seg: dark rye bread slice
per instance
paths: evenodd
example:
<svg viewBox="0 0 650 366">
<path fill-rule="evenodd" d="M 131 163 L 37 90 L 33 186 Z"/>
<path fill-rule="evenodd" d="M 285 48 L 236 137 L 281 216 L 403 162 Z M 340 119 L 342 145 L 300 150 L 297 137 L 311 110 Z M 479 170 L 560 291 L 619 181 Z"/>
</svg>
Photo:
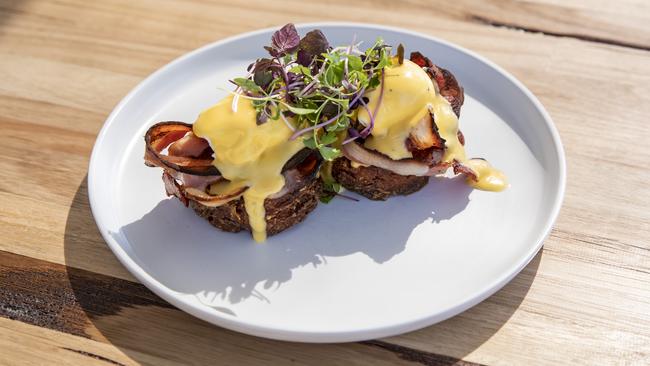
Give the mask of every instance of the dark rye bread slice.
<svg viewBox="0 0 650 366">
<path fill-rule="evenodd" d="M 266 211 L 267 231 L 268 236 L 276 234 L 304 220 L 309 213 L 316 208 L 322 189 L 321 179 L 314 174 L 297 182 L 291 191 L 287 192 L 280 197 L 272 199 L 266 198 L 264 205 Z M 243 230 L 251 231 L 244 203 L 244 199 L 241 197 L 220 206 L 214 207 L 208 207 L 189 199 L 189 206 L 201 217 L 207 220 L 215 227 L 228 232 L 239 232 Z"/>
<path fill-rule="evenodd" d="M 335 160 L 332 166 L 332 175 L 334 179 L 347 189 L 358 193 L 372 200 L 385 200 L 393 195 L 407 195 L 415 192 L 421 189 L 428 183 L 429 176 L 415 176 L 411 175 L 407 176 L 397 174 L 385 169 L 374 166 L 360 166 L 356 168 L 352 166 L 349 159 L 343 157 Z"/>
</svg>

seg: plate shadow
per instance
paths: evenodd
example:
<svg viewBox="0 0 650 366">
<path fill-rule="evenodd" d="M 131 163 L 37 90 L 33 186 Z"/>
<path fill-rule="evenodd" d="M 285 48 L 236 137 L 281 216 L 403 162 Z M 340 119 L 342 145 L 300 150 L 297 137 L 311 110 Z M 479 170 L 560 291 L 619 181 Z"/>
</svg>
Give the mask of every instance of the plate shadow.
<svg viewBox="0 0 650 366">
<path fill-rule="evenodd" d="M 209 306 L 220 304 L 220 310 L 235 314 L 224 305 L 240 303 L 252 296 L 271 303 L 258 289 L 273 290 L 290 280 L 295 269 L 305 266 L 319 267 L 327 264 L 328 258 L 343 257 L 360 253 L 379 264 L 387 262 L 405 249 L 409 238 L 418 225 L 430 221 L 438 222 L 450 219 L 468 206 L 471 189 L 459 178 L 438 181 L 407 197 L 396 197 L 384 202 L 374 202 L 366 200 L 362 204 L 340 198 L 327 205 L 321 205 L 300 224 L 269 239 L 267 243 L 261 245 L 253 242 L 248 231 L 236 234 L 220 232 L 174 198 L 162 200 L 149 212 L 139 219 L 122 227 L 119 232 L 111 232 L 115 239 L 129 242 L 135 255 L 146 265 L 146 270 L 166 286 L 180 293 L 196 295 L 201 302 Z M 403 214 L 403 207 L 409 207 L 408 215 Z M 191 278 L 183 276 L 191 272 Z"/>
</svg>

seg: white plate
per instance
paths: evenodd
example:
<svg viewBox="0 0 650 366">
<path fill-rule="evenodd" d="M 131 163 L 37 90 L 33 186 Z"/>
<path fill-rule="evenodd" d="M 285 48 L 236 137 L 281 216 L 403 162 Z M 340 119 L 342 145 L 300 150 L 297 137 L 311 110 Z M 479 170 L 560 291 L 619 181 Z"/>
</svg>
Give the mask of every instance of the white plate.
<svg viewBox="0 0 650 366">
<path fill-rule="evenodd" d="M 89 167 L 89 192 L 93 215 L 104 238 L 117 257 L 138 280 L 173 305 L 204 320 L 234 330 L 263 337 L 304 342 L 341 342 L 388 336 L 428 326 L 466 310 L 492 294 L 509 281 L 533 258 L 550 230 L 560 208 L 565 188 L 565 162 L 561 141 L 548 114 L 536 98 L 514 77 L 480 56 L 446 42 L 414 32 L 381 26 L 344 23 L 323 23 L 298 26 L 300 33 L 319 27 L 334 45 L 349 44 L 354 36 L 369 46 L 379 35 L 391 44 L 403 43 L 408 51 L 419 50 L 436 63 L 451 70 L 465 88 L 466 98 L 460 122 L 470 156 L 485 157 L 509 176 L 512 187 L 501 194 L 471 190 L 459 180 L 432 180 L 423 190 L 407 197 L 392 198 L 386 202 L 336 200 L 328 205 L 320 205 L 304 222 L 257 245 L 247 233 L 232 234 L 219 231 L 178 202 L 165 196 L 160 169 L 143 166 L 143 133 L 157 120 L 194 121 L 198 113 L 225 95 L 218 87 L 228 87 L 227 79 L 240 75 L 251 61 L 264 54 L 263 46 L 269 43 L 273 29 L 252 32 L 214 43 L 185 55 L 151 75 L 124 98 L 108 118 L 97 139 Z"/>
</svg>

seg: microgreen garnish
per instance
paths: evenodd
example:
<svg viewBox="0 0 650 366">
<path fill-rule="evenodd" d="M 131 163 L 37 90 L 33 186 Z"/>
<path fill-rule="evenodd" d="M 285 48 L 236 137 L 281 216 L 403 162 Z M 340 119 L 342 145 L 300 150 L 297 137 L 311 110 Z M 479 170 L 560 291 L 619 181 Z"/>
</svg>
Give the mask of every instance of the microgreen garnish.
<svg viewBox="0 0 650 366">
<path fill-rule="evenodd" d="M 237 87 L 236 94 L 251 101 L 257 113 L 257 124 L 281 118 L 293 132 L 291 139 L 301 138 L 306 147 L 318 150 L 325 161 L 331 161 L 341 155 L 340 145 L 360 137 L 365 139 L 371 131 L 374 121 L 372 115 L 378 112 L 373 110 L 368 126 L 359 125 L 354 119 L 354 111 L 359 107 L 367 108 L 364 93 L 382 85 L 383 69 L 391 64 L 391 48 L 379 39 L 369 48 L 362 52 L 354 41 L 350 45 L 333 48 L 320 30 L 311 30 L 301 39 L 293 24 L 288 24 L 273 34 L 270 46 L 265 47 L 271 57 L 257 59 L 248 69 L 248 77 L 231 80 Z M 332 186 L 332 192 L 339 192 Z"/>
</svg>

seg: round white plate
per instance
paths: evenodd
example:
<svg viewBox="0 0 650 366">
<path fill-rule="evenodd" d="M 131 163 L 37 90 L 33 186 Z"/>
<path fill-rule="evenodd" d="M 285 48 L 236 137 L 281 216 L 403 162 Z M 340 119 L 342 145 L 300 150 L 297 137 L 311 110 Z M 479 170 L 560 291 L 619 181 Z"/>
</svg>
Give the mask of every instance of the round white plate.
<svg viewBox="0 0 650 366">
<path fill-rule="evenodd" d="M 163 299 L 197 317 L 226 328 L 263 337 L 304 342 L 344 342 L 388 336 L 428 326 L 466 310 L 492 294 L 509 281 L 533 258 L 550 230 L 561 206 L 565 185 L 565 162 L 561 142 L 549 115 L 535 97 L 514 77 L 480 56 L 446 42 L 414 32 L 376 25 L 341 23 L 322 23 L 297 26 L 300 34 L 319 27 L 334 45 L 350 44 L 354 36 L 368 46 L 380 35 L 390 44 L 404 43 L 407 52 L 418 50 L 432 58 L 433 62 L 452 71 L 465 89 L 466 99 L 460 122 L 470 156 L 486 158 L 508 175 L 512 187 L 501 193 L 472 191 L 459 179 L 433 180 L 422 190 L 409 196 L 392 198 L 386 202 L 336 200 L 319 206 L 304 222 L 260 244 L 255 244 L 248 233 L 230 234 L 215 229 L 178 201 L 166 197 L 159 169 L 145 167 L 143 135 L 148 127 L 160 120 L 194 121 L 199 112 L 226 95 L 220 88 L 230 87 L 226 80 L 243 74 L 248 63 L 264 54 L 274 29 L 262 30 L 219 41 L 185 55 L 151 75 L 124 98 L 108 118 L 97 139 L 90 163 L 88 178 L 90 201 L 97 225 L 112 251 L 134 276 Z"/>
</svg>

